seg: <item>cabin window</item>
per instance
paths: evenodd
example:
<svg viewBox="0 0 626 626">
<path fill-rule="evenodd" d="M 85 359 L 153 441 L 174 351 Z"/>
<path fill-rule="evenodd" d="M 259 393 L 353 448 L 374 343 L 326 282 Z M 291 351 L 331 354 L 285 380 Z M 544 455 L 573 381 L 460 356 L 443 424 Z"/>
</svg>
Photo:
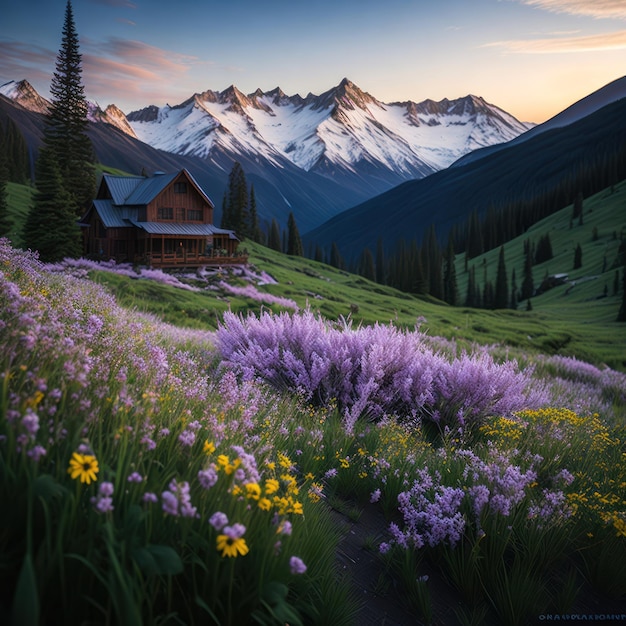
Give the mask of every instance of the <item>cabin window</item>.
<svg viewBox="0 0 626 626">
<path fill-rule="evenodd" d="M 187 183 L 185 182 L 178 182 L 174 183 L 174 193 L 187 193 Z"/>
<path fill-rule="evenodd" d="M 202 221 L 203 217 L 202 216 L 202 211 L 201 209 L 199 210 L 191 209 L 187 211 L 187 220 L 190 221 Z"/>
<path fill-rule="evenodd" d="M 157 218 L 161 220 L 173 220 L 174 216 L 172 207 L 159 207 L 157 210 Z"/>
</svg>

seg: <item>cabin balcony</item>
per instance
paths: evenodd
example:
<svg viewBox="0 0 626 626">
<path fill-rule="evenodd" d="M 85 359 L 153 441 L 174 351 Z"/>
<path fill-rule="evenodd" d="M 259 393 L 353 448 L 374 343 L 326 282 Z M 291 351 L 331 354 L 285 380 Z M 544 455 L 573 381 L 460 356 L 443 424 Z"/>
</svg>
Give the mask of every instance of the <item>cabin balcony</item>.
<svg viewBox="0 0 626 626">
<path fill-rule="evenodd" d="M 164 253 L 154 252 L 136 256 L 134 260 L 135 264 L 143 265 L 147 265 L 153 268 L 164 269 L 208 267 L 214 267 L 244 265 L 248 263 L 248 254 L 235 251 L 232 254 L 225 250 L 214 250 L 212 254 L 197 254 L 181 252 L 183 253 Z"/>
</svg>

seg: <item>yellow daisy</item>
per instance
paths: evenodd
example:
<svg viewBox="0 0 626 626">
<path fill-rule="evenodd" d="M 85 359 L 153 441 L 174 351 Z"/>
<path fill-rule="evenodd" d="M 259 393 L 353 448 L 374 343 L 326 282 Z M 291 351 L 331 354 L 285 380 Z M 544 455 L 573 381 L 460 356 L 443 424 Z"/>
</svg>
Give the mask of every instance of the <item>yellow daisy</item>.
<svg viewBox="0 0 626 626">
<path fill-rule="evenodd" d="M 243 556 L 248 553 L 249 549 L 244 538 L 240 537 L 238 538 L 234 538 L 224 534 L 220 534 L 217 538 L 217 550 L 222 552 L 221 557 L 237 557 L 239 554 Z"/>
<path fill-rule="evenodd" d="M 92 481 L 97 481 L 97 474 L 99 470 L 98 462 L 94 455 L 85 455 L 75 452 L 73 454 L 67 471 L 70 475 L 72 479 L 80 479 L 80 482 L 89 485 Z"/>
</svg>

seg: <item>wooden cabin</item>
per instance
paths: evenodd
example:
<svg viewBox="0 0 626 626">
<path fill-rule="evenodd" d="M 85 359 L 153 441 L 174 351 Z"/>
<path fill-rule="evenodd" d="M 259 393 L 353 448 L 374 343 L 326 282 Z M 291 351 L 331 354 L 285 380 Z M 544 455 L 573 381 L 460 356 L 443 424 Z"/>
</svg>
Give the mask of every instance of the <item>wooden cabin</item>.
<svg viewBox="0 0 626 626">
<path fill-rule="evenodd" d="M 213 225 L 214 205 L 189 172 L 184 169 L 174 173 L 156 173 L 152 176 L 115 176 L 104 173 L 95 201 L 80 221 L 83 231 L 84 253 L 88 258 L 107 259 L 161 268 L 174 268 L 242 264 L 248 259 L 237 251 L 239 241 L 234 231 L 218 228 Z"/>
</svg>

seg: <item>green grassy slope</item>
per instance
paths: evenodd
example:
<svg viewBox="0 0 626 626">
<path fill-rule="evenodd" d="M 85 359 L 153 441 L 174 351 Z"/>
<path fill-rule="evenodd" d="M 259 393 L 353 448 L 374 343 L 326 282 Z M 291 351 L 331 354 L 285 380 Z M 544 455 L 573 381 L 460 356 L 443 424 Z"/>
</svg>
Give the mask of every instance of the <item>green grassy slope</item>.
<svg viewBox="0 0 626 626">
<path fill-rule="evenodd" d="M 532 298 L 531 318 L 548 324 L 552 331 L 547 335 L 534 333 L 528 327 L 527 337 L 519 337 L 520 344 L 537 345 L 541 350 L 562 352 L 598 362 L 604 361 L 626 368 L 626 325 L 615 322 L 622 298 L 621 287 L 622 269 L 617 266 L 620 237 L 626 237 L 626 180 L 612 189 L 607 189 L 583 202 L 583 226 L 576 219 L 570 226 L 572 211 L 571 205 L 532 226 L 524 235 L 505 244 L 505 260 L 511 288 L 511 272 L 515 268 L 517 287 L 523 281 L 524 243 L 527 239 L 536 243 L 542 235 L 549 234 L 554 255 L 552 259 L 533 267 L 534 284 L 537 288 L 547 275 L 568 274 L 568 282 Z M 468 267 L 475 266 L 477 283 L 482 286 L 486 266 L 488 279 L 495 284 L 499 249 L 495 249 L 471 260 Z M 462 302 L 466 296 L 468 274 L 464 270 L 464 257 L 459 255 L 456 266 L 459 291 Z M 582 249 L 582 267 L 574 270 L 574 250 L 579 243 Z M 618 272 L 620 291 L 615 295 L 613 288 L 616 272 Z M 519 309 L 526 309 L 526 301 L 518 304 Z M 523 333 L 527 330 L 521 327 L 518 332 Z"/>
<path fill-rule="evenodd" d="M 392 323 L 411 328 L 420 320 L 422 329 L 433 335 L 456 339 L 462 343 L 502 344 L 511 350 L 564 354 L 626 371 L 626 325 L 615 322 L 621 295 L 613 295 L 614 262 L 621 232 L 626 233 L 626 182 L 612 192 L 608 190 L 584 202 L 584 225 L 569 227 L 570 206 L 533 227 L 525 236 L 537 240 L 540 235 L 549 231 L 555 256 L 550 262 L 534 267 L 535 283 L 539 283 L 544 274 L 565 272 L 578 283 L 566 293 L 567 287 L 560 287 L 532 299 L 533 310 L 508 310 L 492 311 L 448 306 L 432 299 L 415 296 L 373 283 L 363 278 L 305 258 L 287 256 L 249 242 L 242 244 L 249 250 L 252 269 L 269 272 L 279 283 L 257 286 L 258 290 L 293 300 L 302 308 L 308 307 L 331 319 L 350 316 L 355 324 Z M 198 328 L 215 328 L 225 310 L 257 312 L 268 306 L 251 299 L 232 295 L 220 290 L 190 292 L 150 281 L 133 279 L 100 271 L 93 278 L 107 285 L 123 305 L 141 311 L 150 312 L 173 324 Z M 518 287 L 522 282 L 523 237 L 506 244 L 505 251 L 508 274 L 515 266 Z M 477 280 L 482 281 L 484 257 L 489 279 L 495 280 L 498 249 L 471 261 L 477 266 Z M 10 185 L 10 201 L 14 212 L 22 214 L 31 190 Z M 461 302 L 465 297 L 467 276 L 463 268 L 463 256 L 457 258 L 457 274 Z M 574 248 L 579 241 L 583 249 L 583 267 L 575 272 L 571 270 Z M 609 297 L 597 299 L 607 284 Z M 247 284 L 240 278 L 230 277 L 230 281 L 240 285 Z M 601 274 L 603 259 L 606 255 L 608 268 Z M 593 241 L 593 227 L 598 228 L 598 239 Z"/>
</svg>

